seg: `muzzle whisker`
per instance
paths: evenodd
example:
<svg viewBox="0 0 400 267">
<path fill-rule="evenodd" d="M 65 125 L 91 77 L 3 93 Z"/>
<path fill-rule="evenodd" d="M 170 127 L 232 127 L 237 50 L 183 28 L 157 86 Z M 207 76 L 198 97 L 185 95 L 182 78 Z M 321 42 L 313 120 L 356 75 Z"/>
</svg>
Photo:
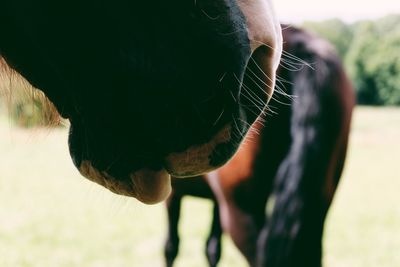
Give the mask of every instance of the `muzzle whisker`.
<svg viewBox="0 0 400 267">
<path fill-rule="evenodd" d="M 261 113 L 265 112 L 264 111 L 264 106 L 260 107 L 260 105 L 259 105 L 253 101 L 250 97 L 245 94 L 242 94 L 242 96 L 248 100 L 253 105 L 243 105 L 241 106 L 247 107 L 252 106 L 250 107 L 254 107 Z M 257 116 L 258 118 L 259 114 L 253 113 L 253 114 Z"/>
<path fill-rule="evenodd" d="M 256 95 L 252 95 L 254 94 L 251 89 L 248 88 L 242 81 L 242 84 L 239 80 L 236 76 L 235 77 L 239 83 L 241 83 L 241 88 L 242 89 L 250 95 L 249 98 L 244 95 L 246 94 L 239 94 L 243 96 L 244 96 L 252 102 L 253 104 L 257 104 L 253 102 L 258 102 L 262 107 L 261 111 L 266 105 L 266 101 L 264 101 Z M 253 97 L 255 101 L 251 101 L 250 97 Z M 256 97 L 258 98 L 258 100 L 255 98 Z"/>
<path fill-rule="evenodd" d="M 311 63 L 307 62 L 304 60 L 288 52 L 283 50 L 282 53 L 282 58 L 286 57 L 287 58 L 299 63 L 308 67 L 314 70 L 314 68 Z"/>
<path fill-rule="evenodd" d="M 291 99 L 291 96 L 289 95 L 275 82 L 275 91 L 288 98 Z M 272 89 L 271 85 L 268 84 L 263 80 L 250 68 L 247 69 L 260 81 L 260 82 L 264 84 L 267 88 Z M 262 69 L 257 63 L 254 59 L 252 59 L 258 70 L 262 72 L 267 80 L 268 80 L 272 83 L 273 83 L 272 79 L 267 75 L 265 73 Z M 274 96 L 274 94 L 271 95 L 271 96 L 267 93 L 265 92 L 264 88 L 260 87 L 259 88 L 272 99 L 278 101 Z M 246 73 L 247 77 L 249 77 L 254 83 L 259 84 L 253 80 L 251 76 Z"/>
<path fill-rule="evenodd" d="M 263 100 L 247 86 L 244 83 L 243 85 L 244 91 L 249 94 L 249 97 L 252 97 L 254 100 L 256 102 L 262 106 L 264 107 L 267 103 L 266 104 L 266 100 Z"/>
<path fill-rule="evenodd" d="M 236 129 L 239 134 L 241 139 L 244 138 L 244 135 L 240 129 L 237 123 L 236 119 L 232 113 L 232 118 Z M 233 132 L 235 132 L 234 130 Z"/>
<path fill-rule="evenodd" d="M 277 89 L 276 91 L 282 95 L 290 99 L 292 99 L 292 96 L 286 93 L 285 91 L 287 91 L 285 87 L 285 90 L 283 89 L 275 82 L 275 89 Z M 271 83 L 273 82 L 271 78 L 263 72 L 262 68 L 260 67 L 254 59 L 252 59 L 257 68 L 264 74 L 265 78 L 269 80 Z M 247 69 L 255 76 L 266 86 L 271 89 L 271 86 L 266 83 L 260 78 L 259 79 L 258 75 L 250 68 Z M 274 99 L 272 94 L 270 97 Z M 276 79 L 278 82 L 278 75 Z M 249 75 L 248 77 L 251 79 L 251 78 Z M 284 87 L 283 83 L 281 83 Z M 266 95 L 270 96 L 268 94 Z M 263 89 L 262 91 L 264 91 Z"/>
<path fill-rule="evenodd" d="M 273 96 L 271 96 L 265 92 L 263 87 L 256 82 L 249 76 L 248 78 L 252 80 L 263 93 L 270 97 L 275 101 L 283 105 L 290 105 L 289 103 L 285 103 L 277 99 L 278 98 L 274 96 L 274 94 L 271 95 Z M 268 84 L 266 84 L 264 85 L 270 88 Z M 247 72 L 246 75 L 248 75 Z M 280 90 L 282 90 L 281 88 Z M 279 93 L 281 93 L 280 91 Z"/>
<path fill-rule="evenodd" d="M 217 126 L 215 125 L 219 122 L 223 115 L 225 111 L 225 108 L 223 108 L 222 112 L 220 114 L 217 118 L 215 122 L 214 121 L 213 126 Z"/>
</svg>

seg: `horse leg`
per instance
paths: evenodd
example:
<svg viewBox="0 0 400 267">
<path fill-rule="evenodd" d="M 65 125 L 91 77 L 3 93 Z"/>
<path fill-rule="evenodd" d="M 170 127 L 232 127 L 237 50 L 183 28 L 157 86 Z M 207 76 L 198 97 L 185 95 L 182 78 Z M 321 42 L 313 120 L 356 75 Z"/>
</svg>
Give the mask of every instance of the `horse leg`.
<svg viewBox="0 0 400 267">
<path fill-rule="evenodd" d="M 178 225 L 180 214 L 182 196 L 173 192 L 172 192 L 170 196 L 166 201 L 168 217 L 168 234 L 164 249 L 164 254 L 166 262 L 166 267 L 172 267 L 179 250 L 179 242 Z"/>
<path fill-rule="evenodd" d="M 217 266 L 221 256 L 221 250 L 222 226 L 221 226 L 219 210 L 218 204 L 214 201 L 213 214 L 211 230 L 206 244 L 206 254 L 208 262 L 210 267 L 214 267 Z"/>
<path fill-rule="evenodd" d="M 245 211 L 240 208 L 232 201 L 221 202 L 220 199 L 218 202 L 221 215 L 220 217 L 222 223 L 223 231 L 229 235 L 237 248 L 246 259 L 250 266 L 254 266 L 256 258 L 256 248 L 257 238 L 261 227 L 259 225 L 257 221 L 256 217 L 253 212 Z M 264 216 L 264 212 L 260 212 L 260 215 Z"/>
</svg>

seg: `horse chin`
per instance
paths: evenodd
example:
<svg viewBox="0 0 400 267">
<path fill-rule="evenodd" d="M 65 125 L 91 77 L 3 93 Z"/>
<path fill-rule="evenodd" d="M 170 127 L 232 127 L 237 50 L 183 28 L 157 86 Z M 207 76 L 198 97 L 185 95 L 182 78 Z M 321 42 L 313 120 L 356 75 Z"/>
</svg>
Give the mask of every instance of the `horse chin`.
<svg viewBox="0 0 400 267">
<path fill-rule="evenodd" d="M 163 169 L 156 171 L 148 169 L 142 169 L 132 173 L 124 179 L 117 179 L 109 174 L 105 171 L 100 171 L 93 167 L 90 161 L 83 161 L 78 169 L 82 175 L 90 180 L 103 186 L 113 192 L 117 194 L 136 198 L 138 200 L 146 204 L 156 204 L 166 199 L 169 195 L 171 191 L 171 179 L 169 174 Z"/>
</svg>

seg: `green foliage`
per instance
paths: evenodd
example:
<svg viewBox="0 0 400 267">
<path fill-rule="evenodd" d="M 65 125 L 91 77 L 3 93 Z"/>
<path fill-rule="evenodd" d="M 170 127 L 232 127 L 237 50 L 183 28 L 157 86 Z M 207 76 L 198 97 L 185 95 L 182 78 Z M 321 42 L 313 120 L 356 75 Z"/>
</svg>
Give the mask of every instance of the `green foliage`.
<svg viewBox="0 0 400 267">
<path fill-rule="evenodd" d="M 355 27 L 355 39 L 350 50 L 346 58 L 346 65 L 349 67 L 350 73 L 356 85 L 359 102 L 364 104 L 391 105 L 400 105 L 400 16 L 389 16 L 374 22 L 366 22 L 358 23 Z"/>
<path fill-rule="evenodd" d="M 331 20 L 319 23 L 305 23 L 304 26 L 330 41 L 336 46 L 338 53 L 344 61 L 347 69 L 354 84 L 357 93 L 358 103 L 362 104 L 377 105 L 400 105 L 400 15 L 391 15 L 375 21 L 363 21 L 348 25 L 338 20 Z"/>
<path fill-rule="evenodd" d="M 375 53 L 375 45 L 372 45 L 377 36 L 373 22 L 363 22 L 355 25 L 354 39 L 348 52 L 345 58 L 346 67 L 352 79 L 357 92 L 358 102 L 361 104 L 383 104 L 380 100 L 377 85 L 372 73 L 368 69 L 367 62 L 370 55 Z"/>
<path fill-rule="evenodd" d="M 36 126 L 42 126 L 44 123 L 43 115 L 42 114 L 43 106 L 41 102 L 35 99 L 31 99 L 28 101 L 18 101 L 13 103 L 11 113 L 12 118 L 15 123 L 19 126 L 28 128 Z"/>
<path fill-rule="evenodd" d="M 338 53 L 340 57 L 344 58 L 349 48 L 349 45 L 352 41 L 353 37 L 353 33 L 351 27 L 342 21 L 338 19 L 333 19 L 320 22 L 305 22 L 303 25 L 304 27 L 321 36 L 325 38 L 335 46 Z"/>
</svg>

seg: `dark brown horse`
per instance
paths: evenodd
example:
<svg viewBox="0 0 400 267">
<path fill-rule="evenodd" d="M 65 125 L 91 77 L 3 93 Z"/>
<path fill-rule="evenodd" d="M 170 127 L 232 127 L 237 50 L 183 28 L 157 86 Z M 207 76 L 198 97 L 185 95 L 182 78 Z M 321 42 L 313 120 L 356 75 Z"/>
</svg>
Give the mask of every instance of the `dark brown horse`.
<svg viewBox="0 0 400 267">
<path fill-rule="evenodd" d="M 154 203 L 165 199 L 170 191 L 170 175 L 181 177 L 199 175 L 220 167 L 232 157 L 248 130 L 265 108 L 269 97 L 263 96 L 257 106 L 249 105 L 246 100 L 251 92 L 241 90 L 249 62 L 257 61 L 266 75 L 257 74 L 267 95 L 272 94 L 282 46 L 280 26 L 276 19 L 269 0 L 173 0 L 132 1 L 126 0 L 0 0 L 0 57 L 0 68 L 6 62 L 14 71 L 19 73 L 33 86 L 40 89 L 53 102 L 59 113 L 71 123 L 69 141 L 70 154 L 75 165 L 84 176 L 116 193 L 134 197 L 145 203 Z"/>
<path fill-rule="evenodd" d="M 171 266 L 178 252 L 179 237 L 177 231 L 181 198 L 185 195 L 194 195 L 213 199 L 215 204 L 213 224 L 207 243 L 207 256 L 210 266 L 216 266 L 221 254 L 221 246 L 220 239 L 222 230 L 228 234 L 248 261 L 250 266 L 283 267 L 321 267 L 322 245 L 322 237 L 325 218 L 341 175 L 345 159 L 354 99 L 352 88 L 344 72 L 340 61 L 328 43 L 302 30 L 287 26 L 283 31 L 284 41 L 284 54 L 279 71 L 280 81 L 276 89 L 282 94 L 276 94 L 270 104 L 272 113 L 257 121 L 247 139 L 232 160 L 216 171 L 204 176 L 198 177 L 191 183 L 187 181 L 173 180 L 173 192 L 167 202 L 169 218 L 169 231 L 165 251 L 167 266 Z M 253 84 L 244 83 L 244 88 L 254 91 Z M 258 102 L 258 97 L 252 97 L 253 102 Z"/>
</svg>

